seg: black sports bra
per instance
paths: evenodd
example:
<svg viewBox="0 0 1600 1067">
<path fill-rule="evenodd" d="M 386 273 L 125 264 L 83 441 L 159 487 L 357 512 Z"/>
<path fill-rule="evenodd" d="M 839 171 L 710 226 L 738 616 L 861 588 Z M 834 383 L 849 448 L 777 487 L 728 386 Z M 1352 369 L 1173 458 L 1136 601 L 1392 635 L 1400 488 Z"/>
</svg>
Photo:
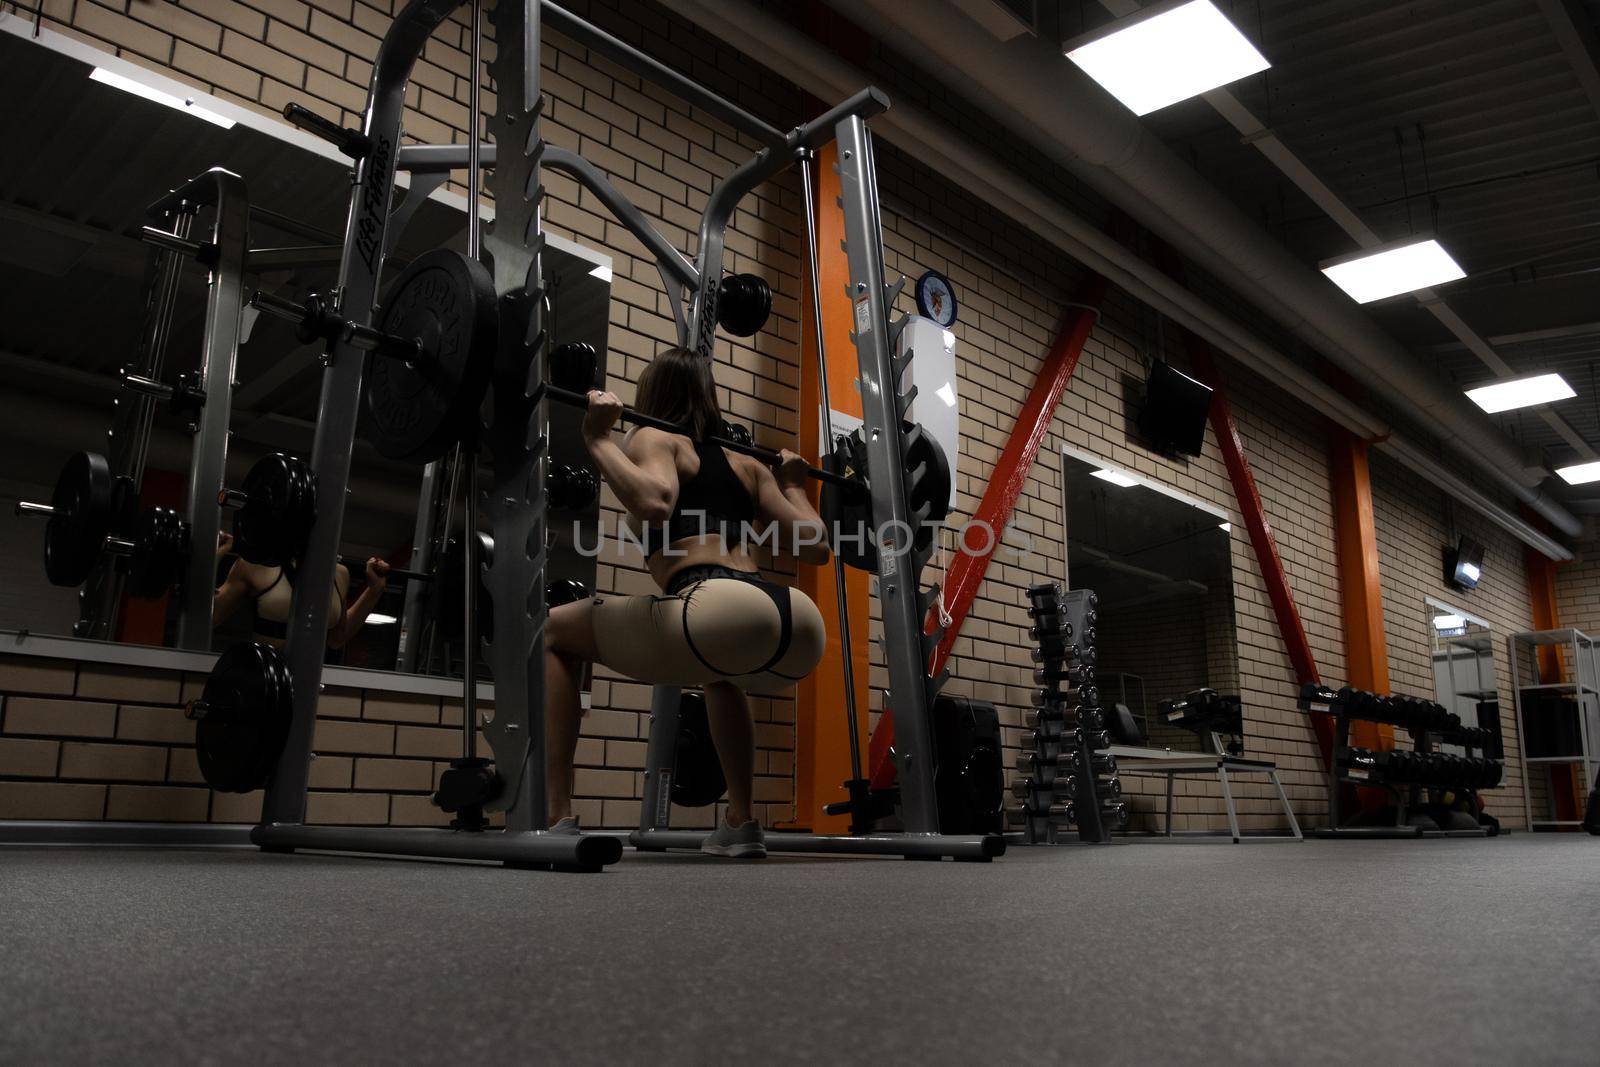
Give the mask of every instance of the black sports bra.
<svg viewBox="0 0 1600 1067">
<path fill-rule="evenodd" d="M 711 442 L 692 442 L 701 463 L 697 473 L 680 484 L 677 500 L 671 515 L 665 524 L 655 523 L 644 525 L 642 540 L 646 556 L 653 556 L 668 544 L 691 538 L 702 538 L 713 532 L 720 532 L 725 542 L 738 540 L 741 524 L 753 521 L 756 516 L 754 504 L 747 489 L 731 466 L 722 447 Z"/>
</svg>

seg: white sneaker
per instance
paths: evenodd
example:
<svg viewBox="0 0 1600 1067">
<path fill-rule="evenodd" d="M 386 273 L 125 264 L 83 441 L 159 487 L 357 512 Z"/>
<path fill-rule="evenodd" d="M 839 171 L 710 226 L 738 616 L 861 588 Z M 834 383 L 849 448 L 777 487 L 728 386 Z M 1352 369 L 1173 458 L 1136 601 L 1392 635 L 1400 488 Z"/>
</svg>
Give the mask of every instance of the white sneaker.
<svg viewBox="0 0 1600 1067">
<path fill-rule="evenodd" d="M 732 826 L 721 820 L 716 830 L 704 840 L 701 846 L 702 853 L 715 856 L 734 858 L 764 858 L 767 854 L 764 842 L 764 833 L 759 823 L 753 819 L 737 827 Z"/>
<path fill-rule="evenodd" d="M 581 831 L 578 820 L 576 816 L 569 816 L 559 820 L 547 829 L 546 833 L 568 835 L 579 835 Z"/>
</svg>

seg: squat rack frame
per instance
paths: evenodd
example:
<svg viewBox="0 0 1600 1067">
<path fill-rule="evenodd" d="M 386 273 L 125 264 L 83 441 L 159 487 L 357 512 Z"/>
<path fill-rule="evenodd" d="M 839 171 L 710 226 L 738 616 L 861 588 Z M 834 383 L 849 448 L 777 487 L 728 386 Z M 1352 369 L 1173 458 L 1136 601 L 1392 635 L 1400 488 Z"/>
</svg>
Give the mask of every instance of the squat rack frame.
<svg viewBox="0 0 1600 1067">
<path fill-rule="evenodd" d="M 726 227 L 744 195 L 831 139 L 839 140 L 851 281 L 868 446 L 874 469 L 873 511 L 889 528 L 880 541 L 879 594 L 885 606 L 885 649 L 897 712 L 904 722 L 899 760 L 908 834 L 772 835 L 769 849 L 987 859 L 1005 850 L 999 835 L 960 837 L 938 834 L 930 711 L 939 682 L 926 676 L 929 645 L 920 623 L 937 590 L 922 590 L 917 579 L 929 553 L 914 550 L 903 460 L 907 446 L 900 422 L 914 394 L 898 388 L 909 357 L 894 355 L 901 327 L 887 315 L 901 285 L 884 286 L 881 225 L 867 118 L 889 106 L 881 92 L 866 88 L 819 118 L 784 133 L 548 0 L 512 0 L 495 10 L 497 109 L 490 122 L 494 145 L 399 147 L 405 89 L 413 65 L 431 34 L 468 0 L 409 0 L 384 37 L 375 62 L 361 132 L 369 148 L 356 159 L 336 294 L 343 318 L 370 326 L 385 256 L 416 203 L 418 188 L 436 188 L 448 171 L 473 163 L 493 170 L 498 219 L 487 241 L 501 308 L 500 345 L 486 430 L 494 462 L 493 486 L 486 503 L 498 551 L 486 575 L 495 588 L 496 637 L 489 650 L 496 680 L 496 712 L 483 728 L 505 788 L 486 809 L 506 812 L 505 831 L 310 826 L 305 823 L 308 778 L 328 614 L 326 597 L 300 595 L 333 584 L 365 362 L 365 354 L 338 338 L 327 349 L 311 465 L 324 501 L 310 534 L 291 613 L 286 652 L 293 678 L 293 718 L 251 839 L 266 851 L 308 849 L 501 861 L 514 866 L 596 870 L 620 857 L 616 837 L 546 832 L 543 637 L 544 627 L 546 403 L 538 387 L 545 377 L 540 170 L 548 164 L 588 187 L 654 255 L 670 300 L 680 341 L 711 357 Z M 765 147 L 716 186 L 701 219 L 697 259 L 690 263 L 586 160 L 542 141 L 539 34 L 543 17 L 565 34 L 762 142 Z M 666 796 L 672 773 L 669 740 L 676 736 L 677 690 L 659 689 L 654 700 L 644 823 L 631 837 L 639 848 L 697 847 L 704 835 L 666 830 Z M 391 213 L 395 174 L 400 167 L 427 178 Z"/>
</svg>

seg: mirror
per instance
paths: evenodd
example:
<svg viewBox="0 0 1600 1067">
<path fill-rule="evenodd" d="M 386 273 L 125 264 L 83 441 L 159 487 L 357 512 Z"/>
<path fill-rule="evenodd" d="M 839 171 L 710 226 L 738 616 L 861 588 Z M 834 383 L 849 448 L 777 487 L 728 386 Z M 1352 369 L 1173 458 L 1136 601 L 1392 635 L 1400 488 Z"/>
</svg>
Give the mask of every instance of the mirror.
<svg viewBox="0 0 1600 1067">
<path fill-rule="evenodd" d="M 0 366 L 8 385 L 0 394 L 0 451 L 8 460 L 0 479 L 5 505 L 0 532 L 0 628 L 72 636 L 80 620 L 78 590 L 49 584 L 43 566 L 44 521 L 11 514 L 13 500 L 46 501 L 67 457 L 84 449 L 107 453 L 115 403 L 127 403 L 116 372 L 140 353 L 156 252 L 140 239 L 148 205 L 178 185 L 217 165 L 241 175 L 250 201 L 249 246 L 258 251 L 244 285 L 293 298 L 333 285 L 349 196 L 348 160 L 330 159 L 243 123 L 226 129 L 89 79 L 91 66 L 20 36 L 0 34 L 0 63 L 17 85 L 53 85 L 12 116 L 11 142 L 30 162 L 0 175 Z M 300 345 L 291 324 L 246 309 L 235 377 L 226 482 L 237 487 L 254 461 L 274 451 L 309 458 L 318 414 L 321 346 Z M 416 535 L 422 468 L 382 458 L 357 431 L 340 552 L 359 559 L 375 554 L 404 566 Z M 610 282 L 607 258 L 553 239 L 545 260 L 555 340 L 584 340 L 605 351 Z M 155 403 L 139 504 L 183 509 L 191 444 L 185 421 Z M 189 262 L 180 276 L 161 379 L 196 369 L 204 327 L 208 272 Z M 399 238 L 384 274 L 391 280 L 411 258 L 433 247 L 465 247 L 460 197 L 423 199 Z M 402 583 L 392 581 L 359 634 L 329 661 L 388 670 L 396 664 L 405 595 Z M 167 600 L 119 600 L 112 624 L 79 635 L 144 645 L 172 645 L 174 609 Z M 46 151 L 62 129 L 86 124 L 117 131 L 117 137 L 81 139 L 72 152 Z M 218 648 L 253 632 L 247 608 L 217 629 L 213 645 Z M 191 536 L 196 550 L 210 552 L 215 530 Z M 195 234 L 209 231 L 208 211 L 195 220 Z"/>
<path fill-rule="evenodd" d="M 1497 701 L 1496 672 L 1493 650 L 1493 633 L 1487 622 L 1441 601 L 1425 597 L 1424 610 L 1433 668 L 1435 700 L 1471 727 L 1479 724 L 1478 705 L 1484 701 Z M 1464 754 L 1464 750 L 1456 746 L 1440 745 L 1440 751 Z"/>
<path fill-rule="evenodd" d="M 1069 586 L 1094 590 L 1098 597 L 1096 680 L 1104 708 L 1125 704 L 1139 730 L 1138 740 L 1114 737 L 1118 743 L 1184 751 L 1211 751 L 1210 738 L 1169 724 L 1157 705 L 1205 687 L 1227 696 L 1239 693 L 1234 617 L 1230 534 L 1225 516 L 1084 455 L 1067 452 L 1063 459 Z"/>
</svg>

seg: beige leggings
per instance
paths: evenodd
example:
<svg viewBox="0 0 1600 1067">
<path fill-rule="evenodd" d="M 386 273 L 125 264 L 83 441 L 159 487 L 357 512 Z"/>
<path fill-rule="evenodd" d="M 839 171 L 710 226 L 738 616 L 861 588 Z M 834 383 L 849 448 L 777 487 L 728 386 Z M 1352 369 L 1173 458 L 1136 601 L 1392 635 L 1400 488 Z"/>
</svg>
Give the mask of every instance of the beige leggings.
<svg viewBox="0 0 1600 1067">
<path fill-rule="evenodd" d="M 601 662 L 635 679 L 649 684 L 695 686 L 722 680 L 754 694 L 781 692 L 812 671 L 823 656 L 826 638 L 823 620 L 813 601 L 800 591 L 763 580 L 758 576 L 715 565 L 689 567 L 673 577 L 668 594 L 606 597 L 597 601 L 593 613 L 594 634 Z"/>
</svg>

